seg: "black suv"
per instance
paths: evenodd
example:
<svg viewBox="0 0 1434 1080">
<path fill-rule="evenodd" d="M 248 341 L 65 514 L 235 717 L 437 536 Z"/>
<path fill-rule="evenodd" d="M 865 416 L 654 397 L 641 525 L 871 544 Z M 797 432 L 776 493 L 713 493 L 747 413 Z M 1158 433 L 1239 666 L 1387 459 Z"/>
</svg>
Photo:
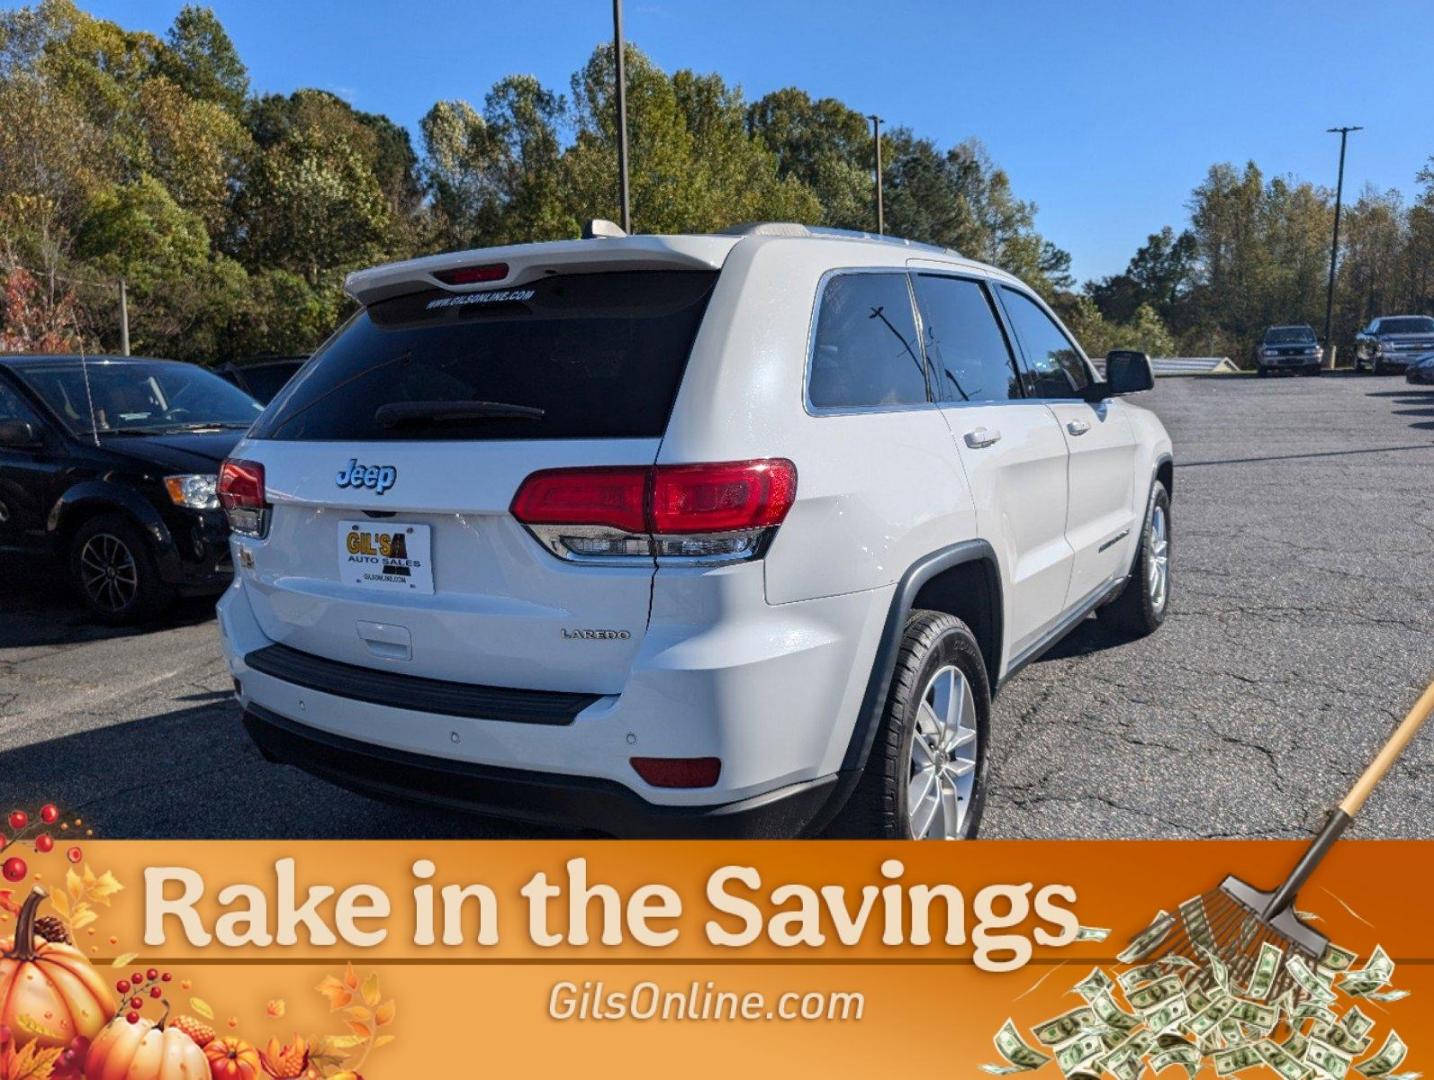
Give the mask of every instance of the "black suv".
<svg viewBox="0 0 1434 1080">
<path fill-rule="evenodd" d="M 246 393 L 208 371 L 190 364 L 148 358 L 0 355 L 0 551 L 46 552 L 63 559 L 77 592 L 99 620 L 119 624 L 155 617 L 179 594 L 220 593 L 231 578 L 226 522 L 215 493 L 218 465 L 263 408 Z"/>
</svg>

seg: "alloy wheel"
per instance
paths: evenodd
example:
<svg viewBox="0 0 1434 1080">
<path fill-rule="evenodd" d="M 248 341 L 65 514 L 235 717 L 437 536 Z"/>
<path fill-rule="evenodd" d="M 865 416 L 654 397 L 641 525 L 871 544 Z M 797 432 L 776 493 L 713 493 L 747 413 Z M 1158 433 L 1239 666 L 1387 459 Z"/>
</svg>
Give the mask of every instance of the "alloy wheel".
<svg viewBox="0 0 1434 1080">
<path fill-rule="evenodd" d="M 908 763 L 907 817 L 910 834 L 915 839 L 962 839 L 974 796 L 980 738 L 974 697 L 969 681 L 957 666 L 946 666 L 935 672 L 921 695 Z"/>
<path fill-rule="evenodd" d="M 123 540 L 109 533 L 99 532 L 88 538 L 80 552 L 80 568 L 81 584 L 88 598 L 101 610 L 111 613 L 118 613 L 131 605 L 139 595 L 139 570 L 135 557 Z"/>
<path fill-rule="evenodd" d="M 1156 505 L 1153 510 L 1149 535 L 1150 557 L 1148 572 L 1148 587 L 1151 604 L 1157 612 L 1163 610 L 1167 600 L 1169 573 L 1169 530 L 1168 517 L 1164 506 Z"/>
</svg>

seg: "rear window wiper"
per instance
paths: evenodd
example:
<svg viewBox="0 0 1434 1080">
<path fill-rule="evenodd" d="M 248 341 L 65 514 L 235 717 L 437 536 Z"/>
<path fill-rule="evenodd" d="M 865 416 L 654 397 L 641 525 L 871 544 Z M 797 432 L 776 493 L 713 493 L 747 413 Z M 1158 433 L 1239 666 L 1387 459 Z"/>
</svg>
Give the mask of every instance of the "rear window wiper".
<svg viewBox="0 0 1434 1080">
<path fill-rule="evenodd" d="M 456 422 L 482 419 L 505 418 L 539 420 L 545 416 L 545 410 L 538 407 L 508 403 L 484 401 L 415 401 L 384 404 L 375 411 L 374 420 L 383 427 L 388 428 L 418 424 Z"/>
</svg>

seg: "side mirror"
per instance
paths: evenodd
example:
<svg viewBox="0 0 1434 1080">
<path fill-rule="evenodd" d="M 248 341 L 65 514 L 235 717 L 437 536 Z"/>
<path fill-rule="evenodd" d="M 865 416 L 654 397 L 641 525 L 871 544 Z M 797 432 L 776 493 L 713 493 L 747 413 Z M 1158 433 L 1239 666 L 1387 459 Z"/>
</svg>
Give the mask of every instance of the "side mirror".
<svg viewBox="0 0 1434 1080">
<path fill-rule="evenodd" d="M 1112 396 L 1136 393 L 1154 389 L 1154 374 L 1148 354 L 1132 350 L 1113 350 L 1106 357 L 1106 372 L 1107 394 Z"/>
<path fill-rule="evenodd" d="M 35 449 L 44 445 L 43 437 L 33 424 L 24 420 L 0 420 L 0 447 L 15 449 Z"/>
</svg>

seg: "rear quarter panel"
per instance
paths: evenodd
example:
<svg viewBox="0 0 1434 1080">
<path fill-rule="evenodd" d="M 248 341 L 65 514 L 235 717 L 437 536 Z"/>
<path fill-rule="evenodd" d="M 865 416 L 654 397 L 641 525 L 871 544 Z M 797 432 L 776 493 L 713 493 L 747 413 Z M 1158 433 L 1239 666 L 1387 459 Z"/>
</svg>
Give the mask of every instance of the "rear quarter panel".
<svg viewBox="0 0 1434 1080">
<path fill-rule="evenodd" d="M 976 535 L 972 498 L 948 428 L 934 405 L 855 414 L 810 415 L 804 406 L 804 384 L 815 303 L 823 275 L 833 269 L 882 267 L 904 272 L 909 251 L 896 245 L 754 237 L 738 245 L 727 260 L 694 349 L 658 459 L 662 464 L 786 456 L 798 466 L 798 497 L 765 558 L 767 602 L 779 604 L 889 586 L 923 555 Z"/>
</svg>

